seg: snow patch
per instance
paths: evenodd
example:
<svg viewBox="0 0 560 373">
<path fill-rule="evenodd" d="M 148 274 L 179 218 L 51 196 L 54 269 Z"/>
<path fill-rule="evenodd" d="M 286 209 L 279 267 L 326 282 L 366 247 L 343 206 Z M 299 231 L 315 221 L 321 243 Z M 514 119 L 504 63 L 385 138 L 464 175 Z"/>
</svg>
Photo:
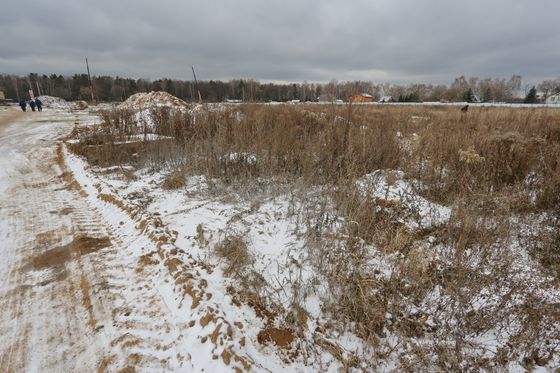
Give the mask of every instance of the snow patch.
<svg viewBox="0 0 560 373">
<path fill-rule="evenodd" d="M 358 189 L 363 196 L 370 196 L 381 199 L 391 201 L 396 201 L 408 211 L 412 217 L 403 222 L 412 228 L 425 228 L 446 223 L 449 219 L 451 215 L 451 209 L 447 207 L 431 202 L 416 193 L 412 185 L 404 179 L 405 175 L 403 171 L 397 170 L 378 170 L 365 176 L 356 182 Z"/>
</svg>

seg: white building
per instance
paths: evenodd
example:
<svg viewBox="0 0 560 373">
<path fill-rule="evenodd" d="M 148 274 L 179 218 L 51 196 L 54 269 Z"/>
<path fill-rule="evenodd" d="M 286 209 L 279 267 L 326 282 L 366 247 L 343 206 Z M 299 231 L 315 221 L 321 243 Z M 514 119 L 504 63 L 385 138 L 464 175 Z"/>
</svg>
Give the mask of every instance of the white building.
<svg viewBox="0 0 560 373">
<path fill-rule="evenodd" d="M 378 102 L 380 103 L 384 103 L 395 102 L 395 101 L 392 96 L 382 96 Z"/>
<path fill-rule="evenodd" d="M 546 103 L 549 104 L 560 104 L 560 93 L 559 93 L 552 95 L 548 97 L 547 96 Z"/>
</svg>

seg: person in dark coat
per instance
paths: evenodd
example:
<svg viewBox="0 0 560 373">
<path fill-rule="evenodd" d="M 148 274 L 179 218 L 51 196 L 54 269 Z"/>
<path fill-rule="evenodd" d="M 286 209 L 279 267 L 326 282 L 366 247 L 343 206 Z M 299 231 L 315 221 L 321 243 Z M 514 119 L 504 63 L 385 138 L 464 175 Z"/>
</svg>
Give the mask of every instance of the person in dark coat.
<svg viewBox="0 0 560 373">
<path fill-rule="evenodd" d="M 19 105 L 24 113 L 26 110 L 27 104 L 25 100 L 21 100 L 19 104 Z"/>
<path fill-rule="evenodd" d="M 36 105 L 34 100 L 32 98 L 29 102 L 29 106 L 30 106 L 32 111 L 35 112 L 35 109 Z"/>
<path fill-rule="evenodd" d="M 42 110 L 42 103 L 37 97 L 35 100 L 35 104 L 36 106 L 38 111 L 41 112 Z"/>
</svg>

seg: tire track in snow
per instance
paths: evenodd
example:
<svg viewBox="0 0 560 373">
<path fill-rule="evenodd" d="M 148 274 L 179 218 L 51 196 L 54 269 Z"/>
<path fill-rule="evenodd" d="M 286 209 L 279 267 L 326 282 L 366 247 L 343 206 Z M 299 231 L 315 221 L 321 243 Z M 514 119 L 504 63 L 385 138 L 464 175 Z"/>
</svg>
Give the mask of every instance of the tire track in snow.
<svg viewBox="0 0 560 373">
<path fill-rule="evenodd" d="M 212 273 L 212 269 L 174 245 L 177 233 L 168 230 L 157 216 L 146 216 L 128 207 L 114 196 L 113 191 L 98 184 L 86 171 L 86 163 L 66 152 L 65 157 L 71 158 L 70 167 L 79 184 L 83 186 L 91 206 L 102 210 L 107 221 L 111 222 L 115 232 L 115 236 L 122 237 L 125 242 L 132 240 L 130 247 L 135 247 L 136 262 L 148 256 L 153 256 L 158 265 L 148 266 L 142 269 L 144 276 L 152 280 L 151 295 L 156 303 L 160 303 L 157 311 L 174 333 L 173 341 L 164 347 L 173 349 L 174 353 L 163 353 L 170 366 L 182 367 L 188 364 L 191 370 L 200 370 L 203 366 L 221 370 L 236 371 L 250 370 L 254 363 L 251 357 L 243 353 L 244 337 L 243 325 L 230 320 L 222 309 L 222 304 L 207 291 L 208 281 L 205 277 Z M 151 333 L 144 339 L 139 338 L 138 334 L 130 333 L 115 342 L 127 345 L 140 345 L 154 339 Z M 159 352 L 162 344 L 157 341 L 154 345 Z M 195 360 L 191 354 L 191 351 L 198 353 Z M 146 333 L 150 331 L 140 330 Z"/>
<path fill-rule="evenodd" d="M 96 314 L 105 312 L 110 314 L 111 323 L 99 327 L 109 330 L 110 341 L 98 368 L 104 371 L 132 368 L 149 371 L 174 371 L 182 367 L 186 356 L 184 348 L 177 348 L 183 336 L 182 331 L 187 329 L 186 323 L 177 322 L 150 279 L 136 270 L 139 257 L 154 248 L 154 243 L 135 229 L 136 222 L 125 213 L 117 208 L 103 211 L 104 217 L 113 224 L 104 224 L 103 229 L 111 239 L 112 247 L 86 259 L 90 268 L 97 274 L 98 282 L 91 284 L 91 302 Z M 81 202 L 88 205 L 79 211 L 90 210 L 99 215 L 102 213 L 95 204 L 89 203 L 84 198 Z M 86 192 L 78 193 L 90 197 L 94 192 L 89 184 Z M 88 215 L 80 219 L 88 220 Z M 91 226 L 87 224 L 87 230 L 91 230 Z"/>
<path fill-rule="evenodd" d="M 0 341 L 0 365 L 4 371 L 70 371 L 82 366 L 93 366 L 98 348 L 88 340 L 91 333 L 83 319 L 84 305 L 75 302 L 78 286 L 72 263 L 55 263 L 57 258 L 51 258 L 55 266 L 38 266 L 37 259 L 51 250 L 67 243 L 71 238 L 71 218 L 52 214 L 62 208 L 61 200 L 72 200 L 62 183 L 56 180 L 54 170 L 47 166 L 54 157 L 52 145 L 60 127 L 53 131 L 49 131 L 50 142 L 37 144 L 38 138 L 29 135 L 40 128 L 32 123 L 24 123 L 19 129 L 12 125 L 9 138 L 0 137 L 0 147 L 9 154 L 18 154 L 10 171 L 8 187 L 0 200 L 0 220 L 9 222 L 2 228 L 5 239 L 0 246 L 2 257 L 6 259 L 0 269 L 2 280 L 0 296 L 0 333 L 3 337 Z"/>
<path fill-rule="evenodd" d="M 161 316 L 161 304 L 154 300 L 155 292 L 150 290 L 149 281 L 134 277 L 135 256 L 128 246 L 134 242 L 122 242 L 119 232 L 113 232 L 99 213 L 90 207 L 80 191 L 68 184 L 68 179 L 55 167 L 54 134 L 50 129 L 44 130 L 51 141 L 38 143 L 39 137 L 29 135 L 35 133 L 44 137 L 40 127 L 27 122 L 19 131 L 11 131 L 8 138 L 0 138 L 0 147 L 18 153 L 17 161 L 11 171 L 7 192 L 0 199 L 0 233 L 5 239 L 0 246 L 0 252 L 4 260 L 0 267 L 2 282 L 0 286 L 0 361 L 1 371 L 93 371 L 98 368 L 105 372 L 130 367 L 161 371 L 173 369 L 162 353 L 154 353 L 159 345 L 168 350 L 169 340 L 161 330 L 172 330 Z M 111 246 L 87 252 L 93 248 L 81 245 L 84 238 L 99 240 L 106 237 L 111 241 Z M 69 132 L 70 128 L 65 125 L 62 132 Z"/>
</svg>

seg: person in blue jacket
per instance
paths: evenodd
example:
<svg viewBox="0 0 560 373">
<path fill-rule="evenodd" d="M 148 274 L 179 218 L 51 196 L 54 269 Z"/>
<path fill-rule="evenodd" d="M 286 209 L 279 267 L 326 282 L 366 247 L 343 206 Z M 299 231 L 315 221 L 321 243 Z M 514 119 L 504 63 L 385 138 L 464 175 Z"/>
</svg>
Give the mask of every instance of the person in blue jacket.
<svg viewBox="0 0 560 373">
<path fill-rule="evenodd" d="M 35 98 L 35 101 L 34 101 L 37 108 L 38 112 L 41 112 L 42 110 L 42 102 L 38 99 L 40 98 Z"/>
<path fill-rule="evenodd" d="M 27 104 L 25 100 L 21 100 L 19 104 L 19 105 L 24 113 L 26 110 Z"/>
<path fill-rule="evenodd" d="M 35 112 L 35 109 L 36 105 L 34 99 L 31 99 L 29 102 L 29 106 L 30 106 L 32 111 Z"/>
</svg>

